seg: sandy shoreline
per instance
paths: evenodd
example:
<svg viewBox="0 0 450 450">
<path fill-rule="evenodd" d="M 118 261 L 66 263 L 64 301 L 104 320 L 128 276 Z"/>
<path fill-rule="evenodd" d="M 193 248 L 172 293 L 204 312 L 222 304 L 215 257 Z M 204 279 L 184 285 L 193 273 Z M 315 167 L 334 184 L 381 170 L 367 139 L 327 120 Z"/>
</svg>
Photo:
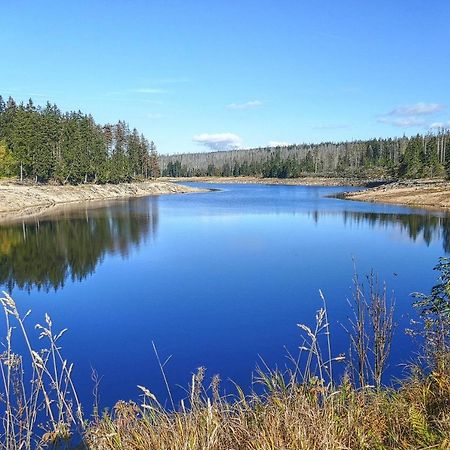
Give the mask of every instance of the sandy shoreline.
<svg viewBox="0 0 450 450">
<path fill-rule="evenodd" d="M 400 181 L 356 192 L 346 193 L 339 197 L 352 200 L 392 204 L 414 207 L 433 209 L 450 210 L 450 182 L 439 180 L 411 180 L 407 181 Z"/>
<path fill-rule="evenodd" d="M 202 192 L 203 190 L 159 180 L 132 183 L 97 185 L 92 184 L 73 186 L 41 185 L 23 184 L 13 181 L 0 181 L 0 222 L 8 221 L 50 213 L 63 205 L 74 205 L 86 203 L 153 195 L 189 193 Z"/>
<path fill-rule="evenodd" d="M 253 184 L 274 184 L 323 186 L 365 186 L 373 184 L 378 186 L 355 192 L 343 193 L 338 197 L 351 200 L 393 204 L 431 209 L 450 210 L 450 182 L 439 180 L 420 180 L 400 181 L 379 185 L 380 181 L 334 178 L 269 179 L 252 177 L 194 177 L 190 178 L 165 178 L 160 180 L 112 185 L 89 185 L 67 186 L 23 184 L 14 181 L 0 181 L 0 222 L 6 222 L 48 214 L 55 212 L 62 208 L 75 208 L 107 201 L 152 195 L 204 192 L 205 190 L 173 183 L 175 182 L 200 182 L 224 184 L 234 183 Z"/>
<path fill-rule="evenodd" d="M 384 181 L 352 178 L 338 178 L 316 177 L 307 177 L 286 179 L 274 178 L 265 178 L 249 176 L 242 176 L 238 177 L 182 177 L 176 178 L 172 177 L 160 178 L 169 182 L 200 182 L 222 184 L 238 183 L 239 184 L 260 184 L 283 185 L 295 185 L 318 186 L 364 186 L 381 183 Z"/>
<path fill-rule="evenodd" d="M 171 181 L 180 181 L 205 182 L 223 184 L 231 183 L 288 185 L 325 186 L 353 186 L 366 187 L 366 189 L 356 192 L 343 193 L 339 198 L 362 201 L 393 204 L 430 209 L 450 210 L 450 182 L 438 179 L 410 180 L 395 181 L 340 178 L 310 177 L 291 179 L 274 179 L 251 177 L 193 177 L 189 178 L 166 178 Z"/>
</svg>

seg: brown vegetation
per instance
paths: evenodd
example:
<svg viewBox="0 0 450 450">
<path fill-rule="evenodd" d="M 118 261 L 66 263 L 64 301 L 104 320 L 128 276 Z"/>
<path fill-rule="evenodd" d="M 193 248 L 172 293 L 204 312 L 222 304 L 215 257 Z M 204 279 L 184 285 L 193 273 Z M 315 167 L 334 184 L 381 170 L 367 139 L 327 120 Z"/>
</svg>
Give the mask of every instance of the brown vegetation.
<svg viewBox="0 0 450 450">
<path fill-rule="evenodd" d="M 182 450 L 187 449 L 223 450 L 238 449 L 261 450 L 280 449 L 409 449 L 428 448 L 443 449 L 450 448 L 450 372 L 447 364 L 442 370 L 434 371 L 429 375 L 415 374 L 396 390 L 384 389 L 380 391 L 370 387 L 357 390 L 347 381 L 337 388 L 322 385 L 319 380 L 312 379 L 306 384 L 285 386 L 276 372 L 270 375 L 270 392 L 264 396 L 253 395 L 247 398 L 242 395 L 233 402 L 213 397 L 195 397 L 191 409 L 184 408 L 174 413 L 168 413 L 159 406 L 150 392 L 145 392 L 142 407 L 132 403 L 118 402 L 112 415 L 107 415 L 89 428 L 86 435 L 88 448 L 101 450 L 156 449 Z"/>
<path fill-rule="evenodd" d="M 193 377 L 186 400 L 167 411 L 149 389 L 138 385 L 143 400 L 139 403 L 119 401 L 111 411 L 99 416 L 97 407 L 90 422 L 85 419 L 71 380 L 72 366 L 62 356 L 59 341 L 64 332 L 54 333 L 51 318 L 46 315 L 45 326 L 38 325 L 42 337 L 48 340 L 49 346 L 40 351 L 32 349 L 25 324 L 28 313 L 21 317 L 13 300 L 5 293 L 1 300 L 7 324 L 6 350 L 1 356 L 1 372 L 3 387 L 1 401 L 5 408 L 2 419 L 4 427 L 0 435 L 0 448 L 7 450 L 41 448 L 67 444 L 74 432 L 81 433 L 87 450 L 220 450 L 243 449 L 253 450 L 322 449 L 450 449 L 450 317 L 448 306 L 450 295 L 450 261 L 442 258 L 436 268 L 440 271 L 439 284 L 434 287 L 430 295 L 418 294 L 416 305 L 426 325 L 418 331 L 430 344 L 424 354 L 427 365 L 410 367 L 410 375 L 393 388 L 381 385 L 381 379 L 392 341 L 393 321 L 393 303 L 387 301 L 385 288 L 379 289 L 375 276 L 370 275 L 368 292 L 355 276 L 355 293 L 351 306 L 354 314 L 349 331 L 352 351 L 346 373 L 338 383 L 333 376 L 333 365 L 345 359 L 343 355 L 332 357 L 330 330 L 325 299 L 321 294 L 325 306 L 317 312 L 315 328 L 299 324 L 302 335 L 299 357 L 291 357 L 292 369 L 282 372 L 265 367 L 257 370 L 257 380 L 263 388 L 263 393 L 246 395 L 237 385 L 235 397 L 220 396 L 220 378 L 214 375 L 210 383 L 205 383 L 205 369 L 200 367 Z M 12 346 L 14 327 L 18 328 L 28 350 L 26 357 L 15 354 Z M 28 359 L 31 365 L 31 390 L 27 385 L 28 371 L 24 368 Z M 155 347 L 156 354 L 164 377 L 164 370 Z"/>
</svg>

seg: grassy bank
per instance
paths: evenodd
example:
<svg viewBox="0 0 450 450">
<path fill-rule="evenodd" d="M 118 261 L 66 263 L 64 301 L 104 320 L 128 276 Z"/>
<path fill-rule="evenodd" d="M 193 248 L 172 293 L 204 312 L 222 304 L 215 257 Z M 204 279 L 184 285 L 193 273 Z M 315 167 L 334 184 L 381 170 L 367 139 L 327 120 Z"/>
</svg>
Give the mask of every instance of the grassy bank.
<svg viewBox="0 0 450 450">
<path fill-rule="evenodd" d="M 168 414 L 154 400 L 151 393 L 147 393 L 143 406 L 122 402 L 117 404 L 112 415 L 107 415 L 89 427 L 86 434 L 88 448 L 101 450 L 132 449 L 209 449 L 213 450 L 246 449 L 262 450 L 277 449 L 411 449 L 428 448 L 445 449 L 450 447 L 450 371 L 447 363 L 426 376 L 419 373 L 404 381 L 395 390 L 386 388 L 379 390 L 369 387 L 357 390 L 347 381 L 337 387 L 323 386 L 318 379 L 311 379 L 308 384 L 284 384 L 281 375 L 272 373 L 266 381 L 269 392 L 263 396 L 239 397 L 232 401 L 205 394 L 195 381 L 192 387 L 193 400 L 191 408 Z"/>
<path fill-rule="evenodd" d="M 29 331 L 25 324 L 29 313 L 21 316 L 14 301 L 6 292 L 1 300 L 5 315 L 7 331 L 1 361 L 3 427 L 0 437 L 0 449 L 70 448 L 73 434 L 83 437 L 84 444 L 76 448 L 103 450 L 219 450 L 242 449 L 260 450 L 319 449 L 450 449 L 450 261 L 442 258 L 438 266 L 439 276 L 438 282 L 429 295 L 417 295 L 415 301 L 420 319 L 409 332 L 424 342 L 417 350 L 422 355 L 418 363 L 409 367 L 407 376 L 390 387 L 383 385 L 382 380 L 388 361 L 394 330 L 394 303 L 387 298 L 385 288 L 379 289 L 376 277 L 368 276 L 365 287 L 355 276 L 354 298 L 350 304 L 351 321 L 348 325 L 349 355 L 334 355 L 325 298 L 321 295 L 325 306 L 317 312 L 315 327 L 298 324 L 301 334 L 299 355 L 289 355 L 290 367 L 283 372 L 265 367 L 258 369 L 256 380 L 262 389 L 246 395 L 238 386 L 233 396 L 222 397 L 219 376 L 207 381 L 203 367 L 193 376 L 184 401 L 166 410 L 148 388 L 138 386 L 141 399 L 139 403 L 119 401 L 110 412 L 100 412 L 96 407 L 91 417 L 85 417 L 72 380 L 73 367 L 62 354 L 60 340 L 65 332 L 55 332 L 51 319 L 46 314 L 44 323 L 36 327 L 47 346 L 36 351 L 30 344 Z M 29 355 L 15 354 L 13 343 L 17 336 L 24 340 Z M 336 364 L 345 364 L 346 370 L 343 376 L 336 377 Z"/>
</svg>

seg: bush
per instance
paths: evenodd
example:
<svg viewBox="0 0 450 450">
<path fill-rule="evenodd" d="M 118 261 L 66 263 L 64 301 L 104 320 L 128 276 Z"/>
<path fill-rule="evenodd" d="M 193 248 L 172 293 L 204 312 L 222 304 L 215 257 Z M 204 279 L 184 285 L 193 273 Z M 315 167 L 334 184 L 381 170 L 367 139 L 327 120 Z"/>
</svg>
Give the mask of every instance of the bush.
<svg viewBox="0 0 450 450">
<path fill-rule="evenodd" d="M 11 151 L 7 147 L 5 141 L 0 141 L 0 177 L 9 177 L 13 176 L 17 174 L 18 163 L 15 159 Z"/>
</svg>

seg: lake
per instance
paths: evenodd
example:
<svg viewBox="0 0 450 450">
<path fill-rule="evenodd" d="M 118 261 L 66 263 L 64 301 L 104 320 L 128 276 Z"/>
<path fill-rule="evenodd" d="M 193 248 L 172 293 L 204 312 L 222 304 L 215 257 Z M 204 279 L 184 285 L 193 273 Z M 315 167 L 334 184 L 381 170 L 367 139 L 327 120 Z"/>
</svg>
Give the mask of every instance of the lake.
<svg viewBox="0 0 450 450">
<path fill-rule="evenodd" d="M 328 197 L 353 188 L 334 187 L 233 184 L 222 185 L 192 184 L 221 190 L 207 193 L 141 198 L 63 208 L 52 215 L 0 226 L 0 287 L 11 292 L 23 313 L 31 309 L 30 322 L 42 322 L 45 311 L 52 317 L 55 328 L 69 328 L 62 341 L 64 355 L 75 364 L 75 375 L 80 395 L 87 406 L 92 402 L 91 369 L 95 368 L 101 378 L 100 401 L 102 406 L 111 406 L 119 399 L 139 399 L 137 385 L 147 386 L 163 403 L 168 398 L 152 346 L 154 341 L 163 360 L 172 355 L 164 368 L 175 399 L 183 398 L 193 372 L 201 365 L 207 368 L 207 377 L 220 373 L 226 393 L 233 391 L 230 379 L 249 390 L 253 371 L 262 358 L 270 367 L 287 364 L 286 349 L 295 354 L 301 342 L 298 323 L 313 324 L 316 311 L 322 306 L 319 289 L 326 295 L 335 355 L 348 350 L 348 338 L 344 330 L 350 314 L 347 299 L 351 299 L 354 264 L 362 279 L 372 268 L 395 294 L 397 327 L 388 377 L 401 374 L 401 363 L 408 362 L 416 349 L 404 330 L 413 314 L 411 292 L 428 292 L 435 282 L 437 274 L 432 270 L 439 258 L 450 251 L 450 223 L 447 214 L 395 206 L 348 201 Z"/>
</svg>

